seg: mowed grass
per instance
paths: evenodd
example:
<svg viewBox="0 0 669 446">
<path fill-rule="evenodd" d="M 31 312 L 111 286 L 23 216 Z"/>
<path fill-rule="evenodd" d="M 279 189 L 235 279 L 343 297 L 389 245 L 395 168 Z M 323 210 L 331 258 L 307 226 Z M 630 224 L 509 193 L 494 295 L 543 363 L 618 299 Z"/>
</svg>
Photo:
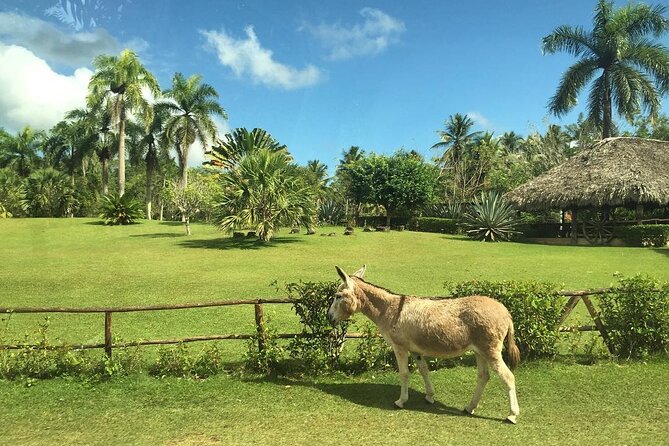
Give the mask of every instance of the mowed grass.
<svg viewBox="0 0 669 446">
<path fill-rule="evenodd" d="M 527 364 L 516 370 L 521 413 L 518 426 L 501 423 L 508 411 L 504 388 L 497 376 L 491 379 L 476 417 L 464 417 L 459 410 L 468 402 L 475 385 L 475 368 L 456 367 L 432 373 L 438 400 L 433 406 L 424 402 L 420 378 L 414 372 L 409 401 L 401 412 L 391 407 L 399 392 L 396 374 L 390 373 L 352 377 L 333 376 L 314 379 L 291 380 L 243 379 L 222 375 L 203 380 L 156 379 L 139 376 L 92 384 L 60 379 L 40 382 L 29 388 L 19 383 L 0 382 L 0 444 L 5 445 L 288 445 L 373 445 L 377 444 L 418 445 L 666 445 L 669 418 L 667 362 L 609 364 L 581 366 L 541 363 Z"/>
<path fill-rule="evenodd" d="M 94 219 L 0 219 L 0 306 L 108 306 L 156 304 L 281 296 L 275 285 L 298 281 L 337 280 L 334 264 L 352 272 L 363 264 L 368 265 L 368 280 L 400 293 L 423 295 L 444 295 L 444 282 L 477 279 L 500 280 L 548 280 L 571 290 L 607 286 L 615 282 L 614 272 L 630 275 L 641 272 L 669 281 L 669 249 L 554 246 L 513 243 L 486 244 L 455 236 L 414 232 L 366 233 L 357 230 L 353 236 L 343 236 L 343 228 L 320 228 L 320 234 L 334 232 L 336 236 L 279 233 L 272 243 L 264 244 L 248 239 L 232 239 L 206 224 L 194 224 L 192 237 L 184 236 L 180 222 L 150 222 L 124 227 L 105 227 Z M 180 337 L 216 333 L 251 333 L 254 329 L 253 309 L 249 306 L 162 312 L 119 314 L 114 316 L 114 335 L 125 340 Z M 51 316 L 50 334 L 68 343 L 100 342 L 102 338 L 102 315 L 60 315 Z M 44 315 L 13 315 L 3 335 L 7 339 L 17 339 L 33 331 Z M 266 312 L 281 329 L 289 330 L 298 327 L 290 307 L 274 305 L 266 307 Z"/>
<path fill-rule="evenodd" d="M 290 444 L 644 444 L 665 444 L 669 417 L 669 361 L 621 364 L 609 362 L 591 366 L 525 362 L 516 372 L 521 410 L 520 425 L 510 426 L 500 423 L 507 413 L 506 395 L 498 378 L 490 380 L 478 417 L 462 417 L 457 411 L 467 403 L 475 386 L 475 369 L 461 366 L 433 373 L 438 403 L 431 407 L 422 401 L 422 384 L 417 372 L 413 374 L 411 399 L 404 412 L 390 409 L 399 392 L 396 372 L 284 380 L 253 379 L 222 375 L 203 380 L 157 379 L 139 375 L 102 382 L 60 379 L 32 383 L 0 381 L 0 445 L 84 444 L 125 445 Z M 334 237 L 279 234 L 272 244 L 259 244 L 251 240 L 234 240 L 208 225 L 194 225 L 192 237 L 186 237 L 179 223 L 144 222 L 130 227 L 105 227 L 90 219 L 0 219 L 0 306 L 94 306 L 135 305 L 280 296 L 273 282 L 336 280 L 335 264 L 351 271 L 367 263 L 369 280 L 398 292 L 425 295 L 444 294 L 444 282 L 477 279 L 548 280 L 569 289 L 607 286 L 615 282 L 614 273 L 643 273 L 669 281 L 669 249 L 551 246 L 512 243 L 484 244 L 458 237 L 413 232 L 363 233 L 344 238 L 342 228 L 321 228 L 322 233 L 336 232 Z M 243 307 L 114 315 L 114 334 L 126 340 L 254 331 L 253 308 Z M 56 315 L 51 316 L 50 337 L 73 343 L 102 341 L 102 315 Z M 1 341 L 21 340 L 25 332 L 35 339 L 34 329 L 44 315 L 6 315 L 0 330 Z M 289 305 L 267 305 L 265 311 L 281 331 L 298 328 Z M 244 342 L 220 342 L 233 362 L 240 360 Z"/>
</svg>

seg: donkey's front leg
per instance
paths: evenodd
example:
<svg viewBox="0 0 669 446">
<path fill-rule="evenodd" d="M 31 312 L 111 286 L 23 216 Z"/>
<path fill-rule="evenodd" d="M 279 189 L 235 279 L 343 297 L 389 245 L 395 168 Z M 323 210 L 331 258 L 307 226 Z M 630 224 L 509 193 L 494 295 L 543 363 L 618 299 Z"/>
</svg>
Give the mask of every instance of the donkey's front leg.
<svg viewBox="0 0 669 446">
<path fill-rule="evenodd" d="M 404 404 L 408 399 L 408 384 L 409 378 L 408 355 L 408 351 L 398 346 L 393 345 L 393 349 L 395 354 L 400 378 L 401 390 L 399 399 L 394 403 L 396 407 L 403 408 Z"/>
<path fill-rule="evenodd" d="M 434 397 L 434 390 L 433 386 L 429 377 L 429 369 L 427 363 L 425 359 L 422 355 L 417 355 L 416 357 L 419 370 L 424 381 L 426 392 L 425 400 L 432 405 L 435 402 Z"/>
</svg>

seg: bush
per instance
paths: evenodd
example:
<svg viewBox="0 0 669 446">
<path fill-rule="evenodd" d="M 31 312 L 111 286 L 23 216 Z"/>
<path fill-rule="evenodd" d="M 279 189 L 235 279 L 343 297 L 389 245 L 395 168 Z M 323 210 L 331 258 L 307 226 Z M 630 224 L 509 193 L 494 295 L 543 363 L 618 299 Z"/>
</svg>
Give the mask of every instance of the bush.
<svg viewBox="0 0 669 446">
<path fill-rule="evenodd" d="M 660 247 L 666 246 L 669 241 L 669 225 L 665 224 L 659 224 L 657 225 L 637 225 L 626 227 L 621 229 L 622 234 L 621 234 L 627 243 L 633 246 Z"/>
<path fill-rule="evenodd" d="M 485 295 L 496 299 L 506 306 L 512 316 L 515 332 L 515 340 L 524 358 L 553 357 L 557 352 L 557 344 L 559 336 L 558 327 L 559 319 L 567 299 L 558 295 L 557 287 L 549 283 L 531 281 L 527 282 L 506 281 L 500 282 L 478 281 L 470 281 L 457 284 L 445 284 L 454 297 L 460 297 L 474 295 Z"/>
<path fill-rule="evenodd" d="M 454 234 L 458 233 L 459 229 L 458 221 L 454 219 L 431 217 L 415 217 L 408 221 L 407 229 L 412 231 Z"/>
<path fill-rule="evenodd" d="M 339 285 L 339 282 L 301 282 L 287 284 L 286 289 L 289 298 L 293 300 L 293 307 L 303 326 L 301 336 L 294 339 L 290 342 L 288 348 L 291 358 L 299 360 L 305 372 L 315 372 L 338 367 L 339 361 L 349 322 L 343 322 L 332 328 L 327 317 L 327 312 Z"/>
<path fill-rule="evenodd" d="M 103 197 L 102 204 L 102 210 L 99 218 L 104 218 L 104 223 L 108 225 L 125 225 L 132 224 L 144 216 L 143 205 L 137 201 L 133 199 L 127 194 L 120 196 L 117 194 L 112 194 Z"/>
<path fill-rule="evenodd" d="M 609 293 L 603 295 L 600 299 L 600 318 L 607 329 L 611 346 L 618 355 L 626 357 L 641 357 L 654 353 L 669 351 L 669 283 L 660 283 L 653 279 L 639 275 L 634 277 L 621 279 L 619 284 Z"/>
<path fill-rule="evenodd" d="M 244 356 L 245 368 L 253 372 L 260 373 L 264 375 L 270 375 L 279 371 L 279 366 L 284 354 L 284 349 L 279 345 L 276 330 L 269 325 L 269 320 L 263 320 L 262 325 L 262 334 L 257 332 L 253 337 L 249 339 L 247 346 L 247 351 Z M 262 343 L 262 349 L 259 347 Z"/>
<path fill-rule="evenodd" d="M 379 336 L 378 328 L 372 323 L 366 322 L 363 327 L 362 332 L 363 336 L 356 346 L 354 359 L 348 368 L 352 371 L 364 371 L 385 369 L 393 367 L 395 363 L 395 357 L 391 347 L 383 338 Z"/>
<path fill-rule="evenodd" d="M 158 358 L 154 364 L 150 367 L 149 371 L 152 375 L 160 377 L 171 376 L 197 378 L 205 378 L 223 370 L 223 355 L 219 348 L 214 344 L 209 345 L 200 350 L 200 352 L 194 355 L 190 353 L 188 348 L 185 344 L 181 343 L 176 346 L 161 348 L 158 353 Z"/>
</svg>

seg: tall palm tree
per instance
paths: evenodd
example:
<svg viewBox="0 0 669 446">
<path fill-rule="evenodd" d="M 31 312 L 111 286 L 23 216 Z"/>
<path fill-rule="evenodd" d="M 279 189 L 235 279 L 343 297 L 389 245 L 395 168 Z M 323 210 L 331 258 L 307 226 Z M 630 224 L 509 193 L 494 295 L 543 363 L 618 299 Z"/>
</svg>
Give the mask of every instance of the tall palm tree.
<svg viewBox="0 0 669 446">
<path fill-rule="evenodd" d="M 543 39 L 543 51 L 550 54 L 563 51 L 571 54 L 580 59 L 563 74 L 555 94 L 550 100 L 548 106 L 550 112 L 562 117 L 576 105 L 579 92 L 592 80 L 588 101 L 589 119 L 602 128 L 602 138 L 613 136 L 612 106 L 616 107 L 619 114 L 630 122 L 641 111 L 655 117 L 660 109 L 660 98 L 669 88 L 669 54 L 666 47 L 647 38 L 651 36 L 657 38 L 669 31 L 669 21 L 663 15 L 667 9 L 663 6 L 650 6 L 636 3 L 616 10 L 611 2 L 600 0 L 595 9 L 592 31 L 586 31 L 582 27 L 560 26 Z"/>
<path fill-rule="evenodd" d="M 156 96 L 159 92 L 158 80 L 141 63 L 138 57 L 132 50 L 124 49 L 119 56 L 99 55 L 93 62 L 96 71 L 93 75 L 89 84 L 89 92 L 88 101 L 89 105 L 99 104 L 106 100 L 110 101 L 110 111 L 114 121 L 118 122 L 119 189 L 119 195 L 123 195 L 125 191 L 125 146 L 126 120 L 129 112 L 141 115 L 147 123 L 153 111 L 148 101 L 144 96 L 142 90 L 146 88 Z"/>
<path fill-rule="evenodd" d="M 432 149 L 443 149 L 444 151 L 439 159 L 439 163 L 444 167 L 452 163 L 457 163 L 464 155 L 468 146 L 476 140 L 482 133 L 481 131 L 471 132 L 470 131 L 474 124 L 473 120 L 466 115 L 456 113 L 455 115 L 451 115 L 448 120 L 444 122 L 444 130 L 439 131 L 440 141 L 432 146 Z"/>
<path fill-rule="evenodd" d="M 522 148 L 522 137 L 513 131 L 509 131 L 511 132 L 506 132 L 499 137 L 499 141 L 504 148 L 507 154 L 511 153 L 515 153 L 519 152 Z"/>
<path fill-rule="evenodd" d="M 165 99 L 159 102 L 160 106 L 165 108 L 172 114 L 166 121 L 164 130 L 167 139 L 173 143 L 178 155 L 178 161 L 181 173 L 180 186 L 186 188 L 188 177 L 188 157 L 190 148 L 195 141 L 199 141 L 206 150 L 209 145 L 217 136 L 217 130 L 211 115 L 219 115 L 227 119 L 226 113 L 222 106 L 217 102 L 218 94 L 212 86 L 202 82 L 202 75 L 193 75 L 186 79 L 182 74 L 177 72 L 174 76 L 172 88 L 164 92 Z"/>
<path fill-rule="evenodd" d="M 245 128 L 237 128 L 232 132 L 224 135 L 210 151 L 204 152 L 210 159 L 205 164 L 226 169 L 230 169 L 237 165 L 244 157 L 262 149 L 266 149 L 272 152 L 280 152 L 292 160 L 292 158 L 285 145 L 281 144 L 276 140 L 266 131 L 259 128 L 255 128 L 250 132 Z"/>
<path fill-rule="evenodd" d="M 44 136 L 42 132 L 35 132 L 31 127 L 26 126 L 14 136 L 10 135 L 4 137 L 3 142 L 0 146 L 0 168 L 7 167 L 14 169 L 22 178 L 27 178 L 34 169 L 38 168 L 41 160 L 38 152 Z"/>
</svg>

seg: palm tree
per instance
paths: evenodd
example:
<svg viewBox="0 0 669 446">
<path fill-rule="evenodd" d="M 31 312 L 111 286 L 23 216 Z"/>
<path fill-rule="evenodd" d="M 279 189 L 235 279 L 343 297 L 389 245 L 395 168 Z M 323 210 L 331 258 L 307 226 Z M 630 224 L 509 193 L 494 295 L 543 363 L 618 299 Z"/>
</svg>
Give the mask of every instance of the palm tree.
<svg viewBox="0 0 669 446">
<path fill-rule="evenodd" d="M 221 178 L 224 194 L 220 208 L 222 212 L 218 219 L 220 228 L 227 231 L 231 231 L 237 228 L 248 227 L 254 228 L 259 239 L 263 241 L 269 241 L 280 226 L 298 226 L 313 227 L 316 214 L 315 198 L 312 187 L 305 183 L 294 167 L 288 154 L 282 151 L 274 151 L 266 148 L 262 148 L 242 158 L 236 166 L 223 174 Z"/>
<path fill-rule="evenodd" d="M 471 132 L 470 131 L 474 124 L 473 120 L 466 115 L 457 114 L 451 115 L 448 120 L 444 122 L 444 130 L 439 131 L 440 141 L 432 146 L 433 149 L 443 149 L 444 151 L 439 159 L 439 163 L 443 168 L 451 163 L 456 164 L 464 156 L 468 146 L 474 142 L 483 132 Z"/>
<path fill-rule="evenodd" d="M 507 154 L 519 152 L 522 148 L 522 141 L 524 139 L 513 131 L 509 131 L 511 132 L 506 132 L 499 137 L 499 142 L 503 145 L 504 149 Z"/>
<path fill-rule="evenodd" d="M 206 164 L 225 169 L 231 169 L 239 163 L 243 157 L 264 149 L 274 152 L 280 152 L 292 160 L 292 158 L 285 145 L 281 144 L 276 140 L 266 131 L 259 128 L 255 128 L 250 132 L 245 128 L 237 128 L 232 132 L 225 135 L 210 151 L 204 153 L 211 159 L 204 164 Z"/>
<path fill-rule="evenodd" d="M 182 188 L 186 188 L 188 177 L 188 161 L 189 149 L 196 140 L 200 142 L 205 150 L 216 137 L 217 131 L 211 115 L 219 115 L 227 119 L 226 112 L 217 101 L 219 95 L 212 86 L 202 82 L 202 76 L 194 75 L 186 79 L 182 74 L 177 72 L 173 78 L 173 87 L 164 92 L 165 100 L 160 101 L 159 106 L 167 109 L 171 115 L 165 123 L 165 134 L 168 140 L 173 143 L 178 155 L 178 160 L 181 176 L 180 184 Z"/>
<path fill-rule="evenodd" d="M 592 80 L 588 101 L 589 119 L 602 128 L 602 138 L 613 136 L 612 106 L 616 107 L 619 114 L 630 122 L 641 110 L 655 117 L 660 109 L 660 97 L 669 89 L 669 54 L 664 46 L 648 39 L 648 35 L 657 38 L 669 31 L 669 21 L 663 15 L 666 10 L 665 6 L 651 6 L 636 3 L 616 10 L 611 2 L 600 0 L 595 9 L 592 31 L 585 31 L 582 27 L 560 26 L 543 39 L 543 52 L 551 54 L 561 51 L 569 53 L 580 59 L 563 74 L 554 97 L 550 99 L 548 107 L 551 113 L 562 117 L 577 104 L 577 95 Z"/>
<path fill-rule="evenodd" d="M 92 106 L 101 103 L 107 99 L 110 103 L 110 112 L 113 120 L 118 122 L 119 191 L 121 197 L 125 191 L 125 132 L 127 114 L 131 112 L 142 116 L 145 122 L 149 122 L 153 111 L 142 91 L 145 88 L 155 95 L 159 94 L 159 86 L 156 79 L 141 63 L 135 53 L 125 48 L 119 56 L 99 55 L 93 62 L 96 71 L 93 75 L 89 84 L 88 104 Z"/>
<path fill-rule="evenodd" d="M 0 168 L 7 167 L 13 169 L 23 178 L 27 178 L 34 169 L 39 166 L 41 160 L 38 151 L 44 135 L 40 132 L 35 132 L 31 127 L 26 126 L 14 136 L 9 135 L 3 138 L 3 142 L 0 146 Z"/>
</svg>

